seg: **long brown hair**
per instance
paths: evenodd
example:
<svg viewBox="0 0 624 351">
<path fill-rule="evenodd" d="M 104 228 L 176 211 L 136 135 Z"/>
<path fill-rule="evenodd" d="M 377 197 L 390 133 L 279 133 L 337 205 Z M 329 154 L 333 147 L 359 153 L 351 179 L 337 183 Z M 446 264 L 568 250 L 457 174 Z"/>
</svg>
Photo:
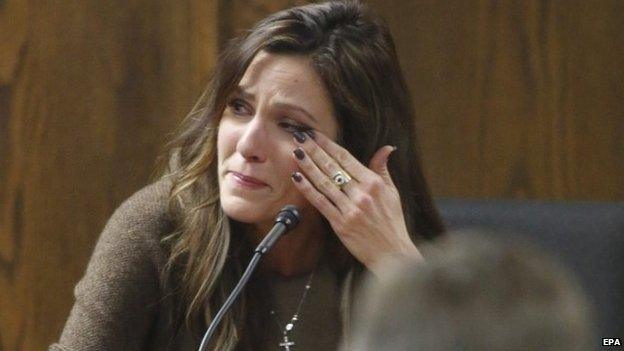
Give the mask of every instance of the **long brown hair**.
<svg viewBox="0 0 624 351">
<path fill-rule="evenodd" d="M 412 102 L 399 65 L 392 38 L 386 25 L 357 1 L 333 1 L 291 8 L 274 14 L 257 23 L 245 36 L 230 41 L 219 57 L 212 79 L 196 105 L 183 122 L 175 139 L 168 145 L 168 164 L 163 175 L 172 181 L 170 211 L 178 228 L 162 241 L 171 252 L 163 274 L 163 288 L 178 299 L 176 310 L 190 329 L 198 332 L 217 311 L 238 279 L 251 251 L 237 223 L 223 213 L 219 200 L 216 143 L 218 125 L 228 97 L 237 85 L 255 55 L 262 50 L 275 54 L 308 56 L 332 99 L 339 125 L 339 142 L 361 162 L 366 165 L 376 150 L 387 144 L 398 146 L 389 163 L 389 169 L 401 196 L 406 222 L 414 241 L 433 238 L 442 232 L 443 227 L 431 200 L 422 171 L 418 154 Z M 262 305 L 250 294 L 244 294 L 223 320 L 212 345 L 216 350 L 247 349 L 252 337 L 259 333 Z M 340 264 L 336 268 L 343 285 L 343 331 L 347 332 L 353 288 L 363 268 L 332 234 L 327 236 L 332 240 L 332 254 Z"/>
</svg>

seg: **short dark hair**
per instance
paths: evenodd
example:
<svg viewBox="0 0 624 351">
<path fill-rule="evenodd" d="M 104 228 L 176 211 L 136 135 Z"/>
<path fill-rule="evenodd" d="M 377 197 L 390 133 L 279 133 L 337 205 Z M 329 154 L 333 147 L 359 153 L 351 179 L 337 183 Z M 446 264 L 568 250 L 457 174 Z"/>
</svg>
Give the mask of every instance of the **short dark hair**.
<svg viewBox="0 0 624 351">
<path fill-rule="evenodd" d="M 362 309 L 355 320 L 356 326 L 352 342 L 353 350 L 425 350 L 429 351 L 480 350 L 524 350 L 575 351 L 589 350 L 592 332 L 590 307 L 579 285 L 568 270 L 557 261 L 536 248 L 524 243 L 507 243 L 495 241 L 482 235 L 449 233 L 438 247 L 425 249 L 426 262 L 403 262 L 388 268 L 388 275 L 382 278 L 381 284 L 369 283 L 370 290 L 361 305 Z"/>
</svg>

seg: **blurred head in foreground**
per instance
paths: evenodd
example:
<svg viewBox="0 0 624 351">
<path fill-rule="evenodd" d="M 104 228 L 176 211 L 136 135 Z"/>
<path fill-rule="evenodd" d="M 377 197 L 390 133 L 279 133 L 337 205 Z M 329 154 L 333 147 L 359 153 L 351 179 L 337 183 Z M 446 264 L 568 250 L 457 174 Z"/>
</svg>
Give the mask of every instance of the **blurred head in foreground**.
<svg viewBox="0 0 624 351">
<path fill-rule="evenodd" d="M 568 271 L 551 258 L 531 246 L 499 242 L 472 233 L 460 235 L 452 235 L 423 251 L 427 260 L 425 264 L 406 261 L 389 263 L 382 278 L 370 278 L 358 305 L 353 333 L 344 346 L 344 350 L 424 350 L 428 351 L 483 350 L 552 350 L 571 351 L 590 350 L 591 328 L 589 307 L 579 286 Z"/>
</svg>

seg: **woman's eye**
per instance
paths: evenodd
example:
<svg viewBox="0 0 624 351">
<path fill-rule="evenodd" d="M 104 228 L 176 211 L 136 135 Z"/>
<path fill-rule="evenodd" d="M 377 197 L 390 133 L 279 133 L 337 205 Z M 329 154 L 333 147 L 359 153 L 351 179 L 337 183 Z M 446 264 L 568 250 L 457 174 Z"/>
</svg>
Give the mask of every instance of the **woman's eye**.
<svg viewBox="0 0 624 351">
<path fill-rule="evenodd" d="M 238 99 L 234 99 L 229 102 L 229 105 L 236 114 L 242 114 L 247 112 L 246 105 L 242 100 Z"/>
<path fill-rule="evenodd" d="M 295 124 L 287 122 L 280 122 L 279 125 L 281 127 L 288 131 L 290 133 L 297 131 L 304 132 L 311 129 L 312 128 L 307 127 L 307 126 Z"/>
</svg>

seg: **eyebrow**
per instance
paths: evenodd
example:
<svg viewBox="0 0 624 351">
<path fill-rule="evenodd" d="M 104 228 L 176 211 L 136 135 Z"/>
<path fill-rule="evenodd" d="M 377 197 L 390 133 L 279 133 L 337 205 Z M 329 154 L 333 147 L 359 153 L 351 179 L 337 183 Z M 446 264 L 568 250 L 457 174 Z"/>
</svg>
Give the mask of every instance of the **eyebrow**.
<svg viewBox="0 0 624 351">
<path fill-rule="evenodd" d="M 274 104 L 278 108 L 295 110 L 301 113 L 316 123 L 319 123 L 317 119 L 313 115 L 303 108 L 299 106 L 293 104 L 280 102 Z M 235 88 L 235 93 L 239 94 L 243 99 L 255 101 L 255 96 L 249 92 L 245 91 L 244 87 L 239 86 Z"/>
</svg>

